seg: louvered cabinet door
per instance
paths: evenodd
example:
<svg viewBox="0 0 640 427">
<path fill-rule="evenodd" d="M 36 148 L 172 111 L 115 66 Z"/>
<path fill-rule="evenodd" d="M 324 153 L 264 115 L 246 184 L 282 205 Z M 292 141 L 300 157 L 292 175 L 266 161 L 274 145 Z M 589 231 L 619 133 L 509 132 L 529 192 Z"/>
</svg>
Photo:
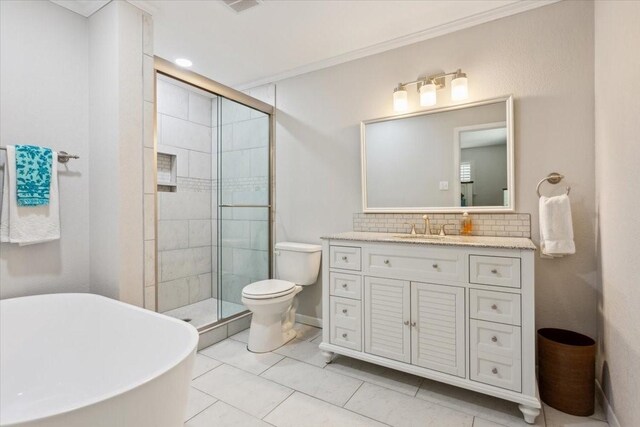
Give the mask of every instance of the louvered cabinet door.
<svg viewBox="0 0 640 427">
<path fill-rule="evenodd" d="M 365 277 L 364 297 L 365 317 L 365 352 L 376 355 L 408 363 L 411 361 L 410 324 L 410 283 L 406 281 L 371 277 Z"/>
<path fill-rule="evenodd" d="M 465 377 L 465 341 L 464 288 L 459 287 L 411 282 L 411 333 L 412 350 L 411 364 L 458 376 Z"/>
</svg>

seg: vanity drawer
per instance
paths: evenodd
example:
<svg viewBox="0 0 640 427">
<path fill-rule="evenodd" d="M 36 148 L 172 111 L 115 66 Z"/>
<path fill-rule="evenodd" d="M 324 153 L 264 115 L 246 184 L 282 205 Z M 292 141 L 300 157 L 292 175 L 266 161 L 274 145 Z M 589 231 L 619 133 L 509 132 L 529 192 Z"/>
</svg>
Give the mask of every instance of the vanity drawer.
<svg viewBox="0 0 640 427">
<path fill-rule="evenodd" d="M 520 258 L 499 257 L 470 255 L 469 268 L 469 279 L 470 283 L 499 286 L 517 288 L 521 288 L 520 271 Z"/>
<path fill-rule="evenodd" d="M 472 347 L 470 354 L 470 380 L 511 390 L 518 392 L 522 392 L 521 367 L 521 360 L 507 357 L 501 357 L 493 354 L 476 352 Z"/>
<path fill-rule="evenodd" d="M 384 247 L 372 247 L 364 249 L 364 270 L 367 275 L 419 281 L 435 281 L 440 283 L 452 281 L 459 282 L 464 280 L 464 259 L 460 251 L 451 251 L 416 248 L 408 250 L 402 248 Z"/>
<path fill-rule="evenodd" d="M 332 268 L 345 269 L 357 271 L 361 271 L 361 250 L 359 247 L 337 246 L 332 245 L 330 248 L 330 267 Z"/>
<path fill-rule="evenodd" d="M 332 296 L 330 298 L 330 342 L 333 344 L 359 351 L 361 351 L 362 335 L 362 329 L 361 302 L 355 300 Z"/>
<path fill-rule="evenodd" d="M 470 322 L 470 346 L 475 350 L 477 354 L 491 354 L 496 356 L 519 360 L 521 359 L 521 331 L 520 327 L 476 320 L 471 319 Z"/>
<path fill-rule="evenodd" d="M 521 325 L 521 295 L 515 294 L 474 289 L 470 289 L 470 318 L 514 325 Z"/>
<path fill-rule="evenodd" d="M 362 280 L 362 276 L 335 272 L 330 272 L 330 295 L 360 300 L 361 298 Z"/>
</svg>

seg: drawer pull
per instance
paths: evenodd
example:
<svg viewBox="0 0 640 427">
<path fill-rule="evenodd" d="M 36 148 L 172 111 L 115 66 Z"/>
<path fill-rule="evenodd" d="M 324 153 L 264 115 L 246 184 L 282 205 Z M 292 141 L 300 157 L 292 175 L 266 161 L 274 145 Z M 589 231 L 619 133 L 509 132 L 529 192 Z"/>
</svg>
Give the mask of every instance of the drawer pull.
<svg viewBox="0 0 640 427">
<path fill-rule="evenodd" d="M 499 341 L 498 340 L 496 336 L 492 336 L 491 341 L 495 343 L 495 342 Z"/>
<path fill-rule="evenodd" d="M 342 261 L 346 261 L 345 262 L 348 260 L 348 257 L 346 256 L 342 256 Z"/>
<path fill-rule="evenodd" d="M 348 285 L 347 283 L 343 283 L 342 286 L 344 289 L 347 289 Z"/>
<path fill-rule="evenodd" d="M 342 336 L 342 337 L 346 339 L 347 337 L 347 333 L 343 333 Z"/>
<path fill-rule="evenodd" d="M 491 371 L 493 374 L 497 374 L 498 373 L 498 369 L 495 367 L 494 368 L 493 367 Z"/>
<path fill-rule="evenodd" d="M 431 266 L 435 269 L 439 268 L 438 267 L 438 264 L 436 264 L 438 263 L 434 264 Z"/>
<path fill-rule="evenodd" d="M 405 326 L 406 324 L 408 326 L 410 323 L 408 320 L 403 322 Z"/>
<path fill-rule="evenodd" d="M 347 309 L 343 309 L 342 312 L 345 314 L 347 314 L 348 310 Z"/>
<path fill-rule="evenodd" d="M 492 304 L 491 307 L 492 310 L 497 310 L 498 308 L 499 307 L 495 304 Z"/>
<path fill-rule="evenodd" d="M 496 269 L 492 269 L 491 272 L 493 274 L 497 274 L 498 272 L 498 270 Z"/>
<path fill-rule="evenodd" d="M 387 259 L 385 259 L 384 262 L 384 264 L 389 265 L 390 261 Z"/>
</svg>

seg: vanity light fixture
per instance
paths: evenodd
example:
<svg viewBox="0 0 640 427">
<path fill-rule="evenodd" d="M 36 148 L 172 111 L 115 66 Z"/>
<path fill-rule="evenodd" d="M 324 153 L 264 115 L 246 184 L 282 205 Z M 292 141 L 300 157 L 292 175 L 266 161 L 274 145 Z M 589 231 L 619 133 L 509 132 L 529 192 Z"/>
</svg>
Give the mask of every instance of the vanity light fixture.
<svg viewBox="0 0 640 427">
<path fill-rule="evenodd" d="M 437 100 L 436 90 L 446 88 L 446 77 L 452 76 L 451 85 L 451 100 L 456 101 L 465 100 L 468 96 L 468 82 L 466 74 L 459 69 L 454 72 L 446 73 L 442 73 L 422 78 L 411 82 L 401 83 L 394 89 L 393 99 L 394 111 L 401 112 L 408 110 L 408 101 L 407 86 L 412 85 L 416 85 L 420 96 L 420 105 L 424 107 L 435 105 Z"/>
<path fill-rule="evenodd" d="M 191 67 L 192 65 L 192 61 L 188 59 L 184 58 L 179 58 L 175 60 L 175 63 L 179 66 L 185 68 Z"/>
</svg>

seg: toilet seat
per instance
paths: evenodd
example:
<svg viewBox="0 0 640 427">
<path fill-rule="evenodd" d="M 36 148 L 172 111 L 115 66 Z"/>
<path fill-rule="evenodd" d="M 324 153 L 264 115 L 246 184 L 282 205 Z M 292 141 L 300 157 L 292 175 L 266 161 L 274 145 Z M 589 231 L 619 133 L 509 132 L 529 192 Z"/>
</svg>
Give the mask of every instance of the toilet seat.
<svg viewBox="0 0 640 427">
<path fill-rule="evenodd" d="M 288 295 L 294 292 L 296 284 L 288 281 L 273 279 L 269 279 L 253 283 L 248 285 L 243 288 L 242 295 L 245 299 L 259 300 L 276 298 Z"/>
</svg>

